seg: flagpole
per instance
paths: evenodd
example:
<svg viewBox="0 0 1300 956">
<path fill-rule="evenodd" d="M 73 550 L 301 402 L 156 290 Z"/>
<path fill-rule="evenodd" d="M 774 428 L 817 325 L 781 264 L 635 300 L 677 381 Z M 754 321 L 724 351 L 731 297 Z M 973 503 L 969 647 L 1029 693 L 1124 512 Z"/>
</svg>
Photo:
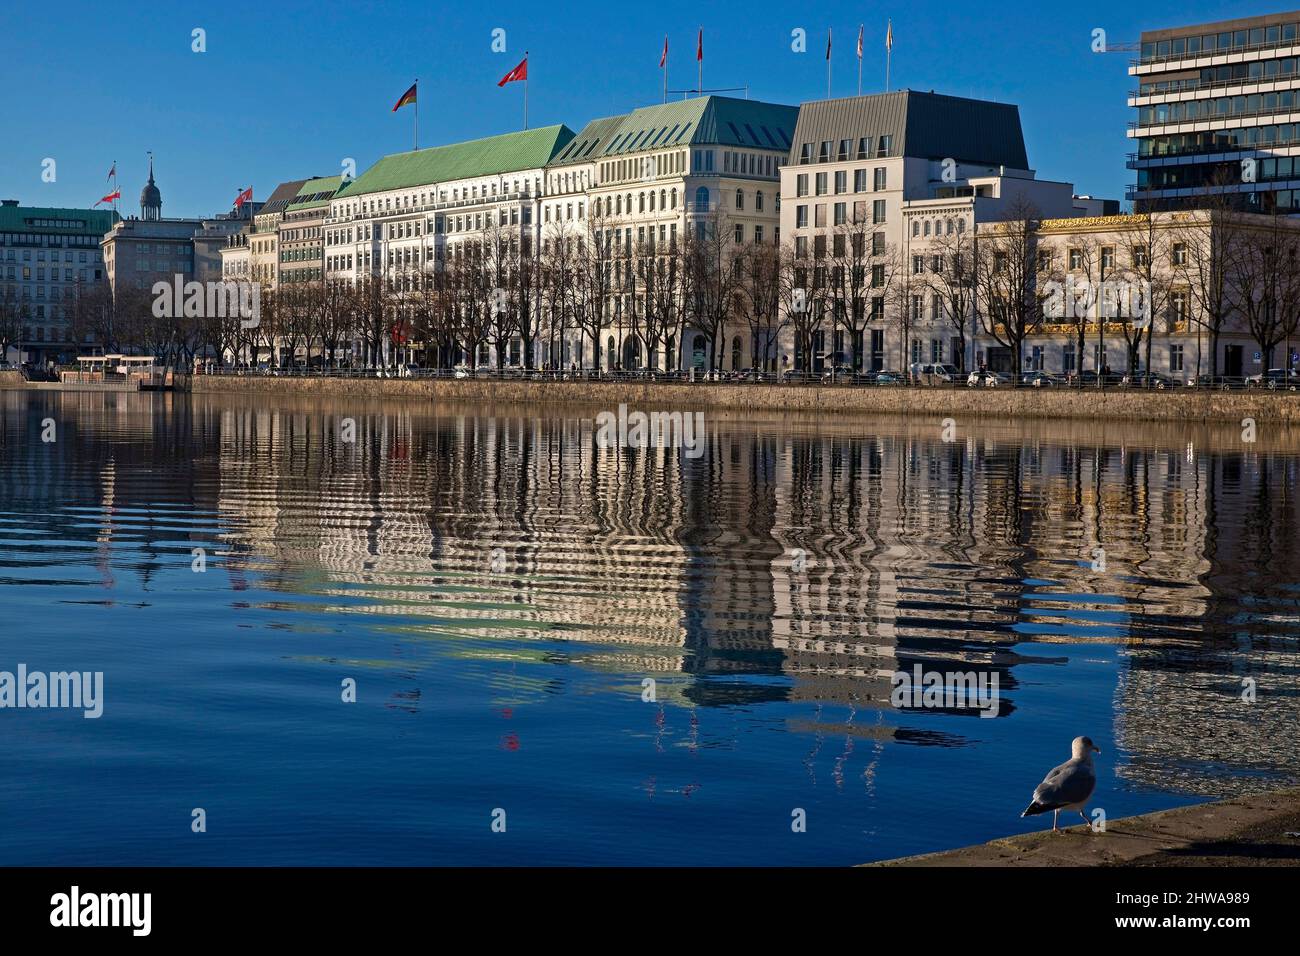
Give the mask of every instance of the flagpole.
<svg viewBox="0 0 1300 956">
<path fill-rule="evenodd" d="M 524 92 L 524 130 L 528 130 L 528 88 L 529 80 L 527 67 L 526 66 L 524 81 L 525 85 Z M 526 49 L 524 59 L 526 63 L 530 54 Z"/>
<path fill-rule="evenodd" d="M 666 72 L 668 49 L 668 37 L 665 35 L 665 40 L 663 60 L 661 68 L 663 83 L 663 101 L 666 105 L 667 99 L 667 76 Z"/>
<path fill-rule="evenodd" d="M 888 21 L 887 28 L 886 48 L 887 52 L 886 77 L 886 86 L 885 91 L 889 93 L 890 87 L 890 70 L 892 54 L 892 19 Z"/>
<path fill-rule="evenodd" d="M 697 95 L 702 95 L 702 26 L 699 32 L 699 36 L 697 44 L 697 64 L 698 66 Z"/>
<path fill-rule="evenodd" d="M 862 96 L 862 63 L 863 25 L 860 25 L 857 48 L 858 68 L 857 95 Z"/>
<path fill-rule="evenodd" d="M 832 83 L 831 79 L 832 63 L 831 57 L 832 43 L 832 32 L 828 28 L 827 63 L 827 100 L 831 99 Z"/>
<path fill-rule="evenodd" d="M 415 81 L 414 123 L 413 142 L 414 150 L 418 151 L 418 77 Z"/>
</svg>

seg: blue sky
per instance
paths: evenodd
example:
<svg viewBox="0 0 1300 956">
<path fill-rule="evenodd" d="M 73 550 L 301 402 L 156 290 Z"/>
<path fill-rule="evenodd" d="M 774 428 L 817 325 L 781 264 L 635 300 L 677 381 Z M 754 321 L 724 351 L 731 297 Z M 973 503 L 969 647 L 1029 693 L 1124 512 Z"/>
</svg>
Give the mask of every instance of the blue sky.
<svg viewBox="0 0 1300 956">
<path fill-rule="evenodd" d="M 885 20 L 894 21 L 892 86 L 1008 101 L 1019 105 L 1031 164 L 1043 178 L 1075 182 L 1076 191 L 1120 199 L 1131 175 L 1125 168 L 1129 55 L 1091 53 L 1091 31 L 1103 27 L 1111 42 L 1134 41 L 1147 29 L 1273 12 L 1282 7 L 1236 2 L 1046 4 L 1011 0 L 1000 4 L 815 2 L 795 4 L 756 0 L 738 4 L 502 2 L 487 4 L 280 2 L 205 4 L 188 13 L 182 4 L 87 3 L 74 0 L 48 6 L 27 1 L 0 5 L 0 86 L 6 103 L 0 152 L 0 198 L 17 198 L 26 205 L 86 207 L 105 193 L 107 168 L 117 159 L 125 211 L 136 211 L 149 148 L 154 150 L 166 216 L 205 215 L 228 209 L 239 187 L 251 184 L 261 199 L 281 180 L 339 173 L 342 160 L 353 157 L 360 172 L 382 155 L 411 148 L 411 109 L 390 113 L 391 105 L 417 75 L 420 79 L 420 142 L 426 146 L 513 130 L 522 126 L 522 84 L 498 88 L 495 82 L 530 50 L 529 119 L 531 127 L 563 122 L 576 130 L 589 120 L 662 100 L 659 48 L 670 35 L 669 88 L 694 86 L 696 29 L 705 28 L 705 87 L 749 86 L 750 97 L 790 104 L 826 96 L 825 31 L 834 29 L 834 95 L 855 94 L 857 24 L 866 23 L 863 92 L 883 90 Z M 206 30 L 207 52 L 191 52 L 191 30 Z M 791 51 L 794 29 L 807 31 L 807 53 Z M 492 30 L 505 29 L 506 53 L 492 52 Z M 56 159 L 56 181 L 42 182 L 42 160 Z"/>
</svg>

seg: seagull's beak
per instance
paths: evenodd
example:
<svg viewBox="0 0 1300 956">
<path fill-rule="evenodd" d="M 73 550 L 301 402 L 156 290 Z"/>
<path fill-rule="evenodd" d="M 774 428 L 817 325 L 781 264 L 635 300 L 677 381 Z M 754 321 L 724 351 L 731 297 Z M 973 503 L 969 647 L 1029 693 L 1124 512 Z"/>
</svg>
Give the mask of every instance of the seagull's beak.
<svg viewBox="0 0 1300 956">
<path fill-rule="evenodd" d="M 1094 745 L 1092 749 L 1097 753 L 1100 754 L 1101 752 L 1100 748 Z"/>
</svg>

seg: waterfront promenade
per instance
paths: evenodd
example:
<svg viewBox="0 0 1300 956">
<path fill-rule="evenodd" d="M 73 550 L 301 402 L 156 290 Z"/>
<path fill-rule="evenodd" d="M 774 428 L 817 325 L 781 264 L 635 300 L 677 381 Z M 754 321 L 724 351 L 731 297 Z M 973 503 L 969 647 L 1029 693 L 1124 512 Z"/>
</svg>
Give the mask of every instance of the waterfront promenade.
<svg viewBox="0 0 1300 956">
<path fill-rule="evenodd" d="M 971 418 L 1056 420 L 1081 419 L 1118 421 L 1239 423 L 1246 417 L 1258 424 L 1300 424 L 1300 393 L 1259 388 L 1226 390 L 1183 388 L 1159 391 L 1119 387 L 987 388 L 958 385 L 930 386 L 857 386 L 851 385 L 660 381 L 631 377 L 567 380 L 496 377 L 453 378 L 449 377 L 385 378 L 320 375 L 178 375 L 176 389 L 202 393 L 435 401 L 496 406 L 582 406 L 612 408 L 624 403 L 634 407 L 749 412 L 783 412 Z M 0 388 L 76 388 L 57 384 L 26 382 L 16 371 L 0 371 Z"/>
<path fill-rule="evenodd" d="M 890 867 L 1218 866 L 1300 866 L 1300 787 L 1113 820 L 1104 832 L 1091 832 L 1083 823 L 1053 835 L 1050 829 L 947 851 L 883 861 L 868 865 Z"/>
</svg>

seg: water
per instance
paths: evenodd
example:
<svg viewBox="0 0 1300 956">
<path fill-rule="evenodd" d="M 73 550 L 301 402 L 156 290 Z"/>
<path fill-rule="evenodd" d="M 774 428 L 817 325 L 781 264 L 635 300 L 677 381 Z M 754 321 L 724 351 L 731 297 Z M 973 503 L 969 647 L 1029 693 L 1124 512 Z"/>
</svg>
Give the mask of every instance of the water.
<svg viewBox="0 0 1300 956">
<path fill-rule="evenodd" d="M 1297 436 L 1263 426 L 1256 444 L 1243 444 L 1239 429 L 1072 423 L 959 422 L 956 441 L 942 442 L 938 422 L 708 416 L 704 455 L 595 448 L 590 409 L 494 409 L 210 396 L 0 392 L 0 669 L 104 671 L 104 716 L 92 721 L 71 710 L 0 709 L 0 864 L 849 864 L 958 846 L 1051 825 L 1017 816 L 1045 771 L 1067 757 L 1070 738 L 1088 733 L 1102 749 L 1094 804 L 1111 818 L 1282 785 L 1298 776 L 1300 579 Z M 891 707 L 889 673 L 924 669 L 998 675 L 997 718 L 970 710 Z M 343 417 L 355 419 L 355 443 L 338 440 Z M 194 808 L 206 811 L 206 833 L 191 832 Z M 342 702 L 344 679 L 356 680 L 357 702 Z M 55 421 L 55 442 L 41 442 L 43 420 Z M 491 830 L 495 810 L 505 811 L 506 833 Z"/>
</svg>

